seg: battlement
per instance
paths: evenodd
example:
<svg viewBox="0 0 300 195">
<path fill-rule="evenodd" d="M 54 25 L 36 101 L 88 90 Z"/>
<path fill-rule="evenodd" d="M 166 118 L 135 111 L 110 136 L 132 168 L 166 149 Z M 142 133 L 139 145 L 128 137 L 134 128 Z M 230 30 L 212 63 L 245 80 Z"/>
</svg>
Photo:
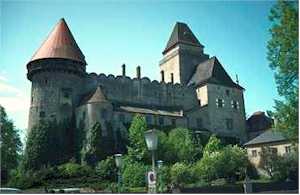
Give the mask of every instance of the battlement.
<svg viewBox="0 0 300 195">
<path fill-rule="evenodd" d="M 156 106 L 168 106 L 172 107 L 177 106 L 181 106 L 185 109 L 190 109 L 193 105 L 197 104 L 197 99 L 196 95 L 195 90 L 192 86 L 186 86 L 181 84 L 168 82 L 160 82 L 156 80 L 151 81 L 148 77 L 138 78 L 131 78 L 127 76 L 123 76 L 121 75 L 115 76 L 111 74 L 107 75 L 102 73 L 98 75 L 94 72 L 87 75 L 87 82 L 86 86 L 89 91 L 94 89 L 100 84 L 103 88 L 105 93 L 110 101 L 115 102 L 130 102 L 140 104 Z"/>
</svg>

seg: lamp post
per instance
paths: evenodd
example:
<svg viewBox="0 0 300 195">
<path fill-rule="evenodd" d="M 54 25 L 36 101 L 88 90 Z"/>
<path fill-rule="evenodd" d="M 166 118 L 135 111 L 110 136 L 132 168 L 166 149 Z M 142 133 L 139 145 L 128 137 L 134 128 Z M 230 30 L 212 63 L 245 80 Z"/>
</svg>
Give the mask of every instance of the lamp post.
<svg viewBox="0 0 300 195">
<path fill-rule="evenodd" d="M 153 129 L 146 131 L 145 134 L 146 143 L 148 148 L 152 153 L 152 171 L 154 174 L 155 176 L 155 151 L 157 148 L 158 137 L 157 134 L 157 130 Z M 156 193 L 156 185 L 154 180 L 153 193 Z"/>
<path fill-rule="evenodd" d="M 115 160 L 116 166 L 118 170 L 118 193 L 122 192 L 121 191 L 121 184 L 122 180 L 121 173 L 121 169 L 123 162 L 122 158 L 122 154 L 115 154 L 114 157 L 115 155 Z"/>
</svg>

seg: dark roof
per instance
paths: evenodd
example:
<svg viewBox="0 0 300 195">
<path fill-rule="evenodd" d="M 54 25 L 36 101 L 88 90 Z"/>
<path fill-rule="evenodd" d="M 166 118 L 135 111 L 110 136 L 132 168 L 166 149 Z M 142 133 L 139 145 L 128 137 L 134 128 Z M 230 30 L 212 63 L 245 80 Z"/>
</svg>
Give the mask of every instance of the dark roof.
<svg viewBox="0 0 300 195">
<path fill-rule="evenodd" d="M 261 144 L 275 142 L 287 141 L 287 139 L 278 131 L 276 131 L 272 129 L 273 130 L 269 130 L 263 133 L 251 140 L 244 144 L 246 146 L 258 144 Z"/>
<path fill-rule="evenodd" d="M 188 83 L 188 85 L 193 85 L 198 86 L 205 83 L 213 83 L 241 89 L 243 89 L 241 86 L 232 81 L 232 80 L 223 67 L 216 57 L 213 57 L 201 63 L 196 67 L 196 71 L 195 72 Z"/>
<path fill-rule="evenodd" d="M 121 111 L 136 113 L 150 114 L 157 115 L 171 116 L 176 117 L 181 117 L 183 116 L 183 112 L 180 110 L 173 111 L 161 110 L 150 108 L 133 107 L 131 106 L 121 106 L 116 110 Z"/>
<path fill-rule="evenodd" d="M 59 21 L 43 43 L 33 56 L 29 62 L 29 63 L 38 59 L 57 58 L 70 59 L 76 61 L 86 64 L 85 58 L 82 52 L 77 44 L 75 40 L 64 19 L 60 19 Z"/>
<path fill-rule="evenodd" d="M 248 131 L 253 132 L 261 131 L 266 130 L 271 128 L 273 124 L 273 119 L 266 116 L 264 112 L 260 111 L 256 111 L 258 112 L 253 113 L 247 120 Z"/>
<path fill-rule="evenodd" d="M 196 37 L 190 29 L 187 24 L 183 23 L 177 22 L 174 28 L 167 44 L 165 50 L 161 53 L 165 54 L 168 51 L 173 48 L 179 43 L 181 43 L 195 46 L 204 48 L 202 47 L 205 47 L 201 44 L 200 43 Z"/>
</svg>

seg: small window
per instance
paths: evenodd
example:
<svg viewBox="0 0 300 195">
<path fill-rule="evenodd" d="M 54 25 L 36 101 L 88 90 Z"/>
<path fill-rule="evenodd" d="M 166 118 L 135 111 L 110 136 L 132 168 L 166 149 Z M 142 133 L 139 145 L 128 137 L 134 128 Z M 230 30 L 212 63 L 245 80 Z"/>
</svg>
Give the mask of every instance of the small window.
<svg viewBox="0 0 300 195">
<path fill-rule="evenodd" d="M 233 119 L 226 119 L 226 124 L 227 130 L 232 130 L 233 128 Z"/>
<path fill-rule="evenodd" d="M 252 157 L 257 157 L 257 150 L 252 150 Z"/>
<path fill-rule="evenodd" d="M 171 83 L 174 83 L 174 75 L 175 74 L 171 73 Z"/>
<path fill-rule="evenodd" d="M 107 115 L 107 110 L 105 109 L 104 108 L 101 112 L 101 117 L 104 119 L 106 119 Z"/>
<path fill-rule="evenodd" d="M 43 111 L 42 110 L 39 114 L 40 118 L 44 118 L 45 116 L 45 112 Z"/>
<path fill-rule="evenodd" d="M 230 94 L 230 91 L 228 89 L 225 91 L 227 96 L 231 95 Z"/>
<path fill-rule="evenodd" d="M 290 153 L 291 151 L 291 146 L 285 146 L 285 151 L 286 153 Z"/>
<path fill-rule="evenodd" d="M 198 99 L 198 105 L 201 106 L 201 101 L 202 100 Z"/>
<path fill-rule="evenodd" d="M 225 106 L 225 101 L 223 99 L 217 98 L 216 101 L 216 105 L 219 109 L 220 108 Z"/>
<path fill-rule="evenodd" d="M 120 114 L 119 117 L 120 122 L 124 123 L 125 119 L 125 118 L 124 114 Z"/>
<path fill-rule="evenodd" d="M 163 117 L 159 117 L 159 124 L 160 126 L 164 125 L 164 118 Z"/>
<path fill-rule="evenodd" d="M 172 122 L 172 126 L 176 126 L 176 119 L 172 119 L 171 122 Z"/>
<path fill-rule="evenodd" d="M 273 148 L 272 146 L 271 151 L 271 153 L 275 155 L 277 155 L 278 150 L 276 149 L 278 148 Z"/>
<path fill-rule="evenodd" d="M 151 124 L 152 122 L 152 116 L 151 115 L 147 115 L 146 117 L 146 121 L 147 125 Z"/>
<path fill-rule="evenodd" d="M 48 80 L 46 78 L 45 80 L 45 84 L 48 84 Z"/>
<path fill-rule="evenodd" d="M 197 121 L 197 126 L 198 128 L 202 128 L 202 118 L 197 118 L 196 123 Z"/>
<path fill-rule="evenodd" d="M 232 100 L 231 103 L 231 107 L 234 109 L 239 109 L 239 102 L 238 101 Z"/>
</svg>

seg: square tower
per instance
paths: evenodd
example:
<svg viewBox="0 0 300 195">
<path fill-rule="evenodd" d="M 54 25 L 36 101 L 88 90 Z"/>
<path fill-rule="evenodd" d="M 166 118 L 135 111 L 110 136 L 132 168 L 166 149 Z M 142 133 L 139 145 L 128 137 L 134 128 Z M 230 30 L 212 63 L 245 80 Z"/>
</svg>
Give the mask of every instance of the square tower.
<svg viewBox="0 0 300 195">
<path fill-rule="evenodd" d="M 174 83 L 178 83 L 186 85 L 195 71 L 197 65 L 210 57 L 202 52 L 204 47 L 198 40 L 190 29 L 187 24 L 183 23 L 177 22 L 170 37 L 166 47 L 162 54 L 163 54 L 163 58 L 160 62 L 161 76 L 162 74 L 162 81 Z"/>
</svg>

